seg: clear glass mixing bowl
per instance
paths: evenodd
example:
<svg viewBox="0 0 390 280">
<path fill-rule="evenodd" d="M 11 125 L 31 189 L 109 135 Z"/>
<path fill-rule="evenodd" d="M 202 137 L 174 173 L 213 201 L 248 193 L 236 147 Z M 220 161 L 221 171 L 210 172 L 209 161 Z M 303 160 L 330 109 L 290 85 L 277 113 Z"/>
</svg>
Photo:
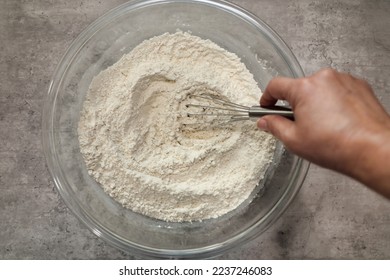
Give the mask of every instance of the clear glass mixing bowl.
<svg viewBox="0 0 390 280">
<path fill-rule="evenodd" d="M 151 0 L 147 1 L 131 1 L 112 10 L 97 20 L 81 33 L 68 50 L 56 70 L 48 92 L 43 115 L 43 144 L 48 167 L 59 192 L 67 205 L 81 221 L 99 237 L 117 247 L 138 256 L 156 258 L 208 258 L 216 256 L 257 236 L 263 232 L 277 219 L 290 203 L 299 190 L 310 164 L 283 149 L 282 144 L 278 144 L 275 160 L 262 183 L 264 187 L 261 192 L 255 195 L 253 201 L 220 218 L 191 223 L 171 223 L 152 219 L 125 209 L 103 192 L 102 188 L 89 176 L 79 149 L 77 126 L 83 102 L 89 85 L 93 77 L 117 61 L 136 46 L 146 39 L 167 32 L 174 32 L 178 29 L 190 32 L 205 39 L 209 39 L 239 56 L 254 76 L 260 87 L 264 89 L 270 79 L 277 75 L 293 77 L 303 76 L 303 72 L 295 57 L 286 45 L 274 31 L 258 18 L 239 7 L 223 1 L 191 0 L 169 0 L 163 1 Z"/>
</svg>

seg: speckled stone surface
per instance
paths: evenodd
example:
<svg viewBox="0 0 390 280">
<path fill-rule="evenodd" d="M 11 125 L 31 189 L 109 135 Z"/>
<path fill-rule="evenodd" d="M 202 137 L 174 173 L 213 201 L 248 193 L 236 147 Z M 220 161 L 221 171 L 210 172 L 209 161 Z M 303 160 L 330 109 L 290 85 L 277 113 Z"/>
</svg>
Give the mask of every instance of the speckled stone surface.
<svg viewBox="0 0 390 280">
<path fill-rule="evenodd" d="M 105 1 L 90 0 L 86 1 L 6 1 L 0 1 L 0 240 L 0 259 L 132 259 L 133 257 L 114 248 L 99 239 L 76 219 L 60 198 L 48 173 L 41 146 L 41 113 L 43 101 L 54 69 L 72 40 L 87 26 L 105 12 L 123 2 L 119 0 Z M 390 259 L 390 202 L 345 176 L 312 165 L 299 195 L 281 218 L 264 234 L 251 242 L 220 257 L 224 259 Z M 310 74 L 322 67 L 329 66 L 365 77 L 372 85 L 383 104 L 390 110 L 390 0 L 332 0 L 328 1 L 292 0 L 236 0 L 235 2 L 260 17 L 276 30 L 293 50 L 306 73 Z"/>
</svg>

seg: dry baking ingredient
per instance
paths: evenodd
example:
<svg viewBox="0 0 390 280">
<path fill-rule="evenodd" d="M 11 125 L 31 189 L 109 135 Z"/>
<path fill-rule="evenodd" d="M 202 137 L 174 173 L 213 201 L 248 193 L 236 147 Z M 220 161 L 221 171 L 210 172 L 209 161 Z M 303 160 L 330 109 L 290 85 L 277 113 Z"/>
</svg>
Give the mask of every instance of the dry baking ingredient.
<svg viewBox="0 0 390 280">
<path fill-rule="evenodd" d="M 251 74 L 236 55 L 227 51 L 210 41 L 182 32 L 172 34 L 166 33 L 143 42 L 113 65 L 96 76 L 92 81 L 83 106 L 78 129 L 81 152 L 89 172 L 108 194 L 125 207 L 153 218 L 174 222 L 195 221 L 218 217 L 236 208 L 250 197 L 272 159 L 275 143 L 271 136 L 257 130 L 254 122 L 249 121 L 218 125 L 208 124 L 209 120 L 206 116 L 199 119 L 187 118 L 185 105 L 192 100 L 194 95 L 205 93 L 221 96 L 231 101 L 243 104 L 257 104 L 261 92 Z"/>
</svg>

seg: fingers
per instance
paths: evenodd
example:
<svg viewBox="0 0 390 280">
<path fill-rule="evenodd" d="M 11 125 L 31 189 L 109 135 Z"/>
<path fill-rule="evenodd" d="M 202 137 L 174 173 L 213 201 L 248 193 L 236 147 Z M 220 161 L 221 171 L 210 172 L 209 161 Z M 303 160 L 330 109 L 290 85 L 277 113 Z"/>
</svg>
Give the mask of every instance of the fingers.
<svg viewBox="0 0 390 280">
<path fill-rule="evenodd" d="M 279 100 L 287 100 L 293 108 L 295 103 L 295 98 L 293 97 L 293 93 L 296 86 L 297 80 L 295 79 L 283 77 L 279 77 L 271 80 L 267 86 L 260 100 L 260 105 L 265 107 L 269 106 L 273 106 Z M 260 129 L 269 132 L 281 141 L 288 147 L 292 143 L 295 141 L 296 128 L 295 127 L 294 122 L 284 117 L 275 115 L 270 115 L 262 117 L 258 120 L 257 125 Z"/>
<path fill-rule="evenodd" d="M 295 79 L 283 77 L 278 77 L 271 80 L 267 86 L 260 100 L 260 105 L 265 107 L 274 105 L 279 100 L 287 100 L 293 107 L 294 99 L 292 93 L 297 81 Z"/>
<path fill-rule="evenodd" d="M 295 126 L 294 122 L 284 117 L 275 115 L 269 115 L 261 118 L 257 121 L 257 125 L 259 129 L 269 132 L 281 141 L 288 147 L 291 146 L 291 143 L 295 142 L 296 135 Z"/>
</svg>

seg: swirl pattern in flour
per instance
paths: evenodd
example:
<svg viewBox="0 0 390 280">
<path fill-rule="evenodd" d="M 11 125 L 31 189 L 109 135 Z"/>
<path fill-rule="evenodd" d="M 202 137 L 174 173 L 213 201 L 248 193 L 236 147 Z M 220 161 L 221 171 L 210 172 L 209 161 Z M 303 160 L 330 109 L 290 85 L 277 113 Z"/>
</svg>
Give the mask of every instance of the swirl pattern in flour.
<svg viewBox="0 0 390 280">
<path fill-rule="evenodd" d="M 193 119 L 187 117 L 185 106 L 193 96 L 203 93 L 214 94 L 241 104 L 257 104 L 261 92 L 249 71 L 235 54 L 228 52 L 212 42 L 183 32 L 168 33 L 146 40 L 112 66 L 102 72 L 92 80 L 81 114 L 78 130 L 81 151 L 90 174 L 98 181 L 107 193 L 125 207 L 151 217 L 174 222 L 203 220 L 220 216 L 234 209 L 248 199 L 272 160 L 275 143 L 271 136 L 257 130 L 253 122 L 232 123 L 224 126 L 210 125 L 208 119 Z"/>
</svg>

